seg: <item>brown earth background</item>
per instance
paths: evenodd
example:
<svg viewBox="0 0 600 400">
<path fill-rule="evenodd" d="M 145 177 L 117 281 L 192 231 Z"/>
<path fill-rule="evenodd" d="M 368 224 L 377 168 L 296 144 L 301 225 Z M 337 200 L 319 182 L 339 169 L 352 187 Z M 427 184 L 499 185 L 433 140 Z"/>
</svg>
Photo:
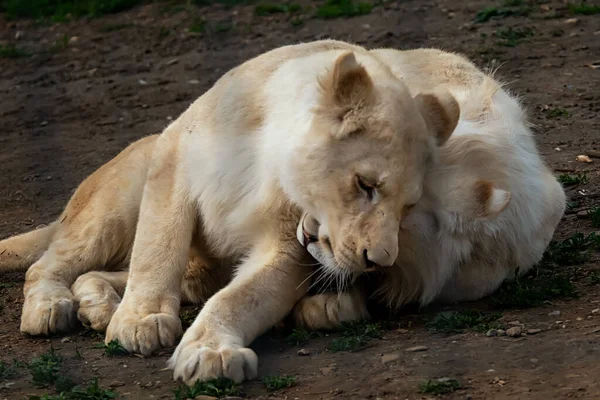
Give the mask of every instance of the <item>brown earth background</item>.
<svg viewBox="0 0 600 400">
<path fill-rule="evenodd" d="M 600 25 L 599 2 L 584 9 L 559 1 L 494 3 L 490 1 L 408 0 L 378 2 L 367 15 L 323 19 L 313 17 L 321 2 L 299 1 L 299 6 L 257 16 L 257 4 L 195 6 L 182 3 L 157 2 L 94 18 L 74 18 L 58 23 L 29 19 L 11 20 L 0 14 L 0 45 L 21 50 L 14 58 L 0 52 L 0 238 L 22 232 L 55 219 L 79 182 L 137 138 L 160 131 L 227 70 L 249 58 L 280 45 L 325 38 L 348 40 L 365 46 L 399 48 L 434 47 L 464 53 L 482 67 L 498 67 L 497 77 L 519 94 L 530 115 L 541 153 L 557 174 L 585 174 L 585 181 L 566 187 L 571 203 L 554 239 L 561 241 L 581 231 L 585 236 L 597 228 L 600 218 L 592 219 L 585 213 L 599 204 L 599 158 L 591 158 L 591 163 L 578 162 L 575 157 L 600 151 L 600 68 Z M 411 309 L 386 321 L 380 336 L 353 351 L 332 352 L 330 342 L 340 334 L 331 333 L 297 346 L 288 342 L 285 332 L 272 332 L 253 344 L 260 358 L 260 375 L 295 376 L 294 386 L 269 393 L 260 379 L 242 384 L 244 396 L 256 399 L 432 399 L 436 394 L 422 392 L 422 382 L 444 378 L 457 379 L 461 388 L 437 397 L 449 399 L 600 399 L 600 256 L 592 247 L 586 260 L 557 268 L 578 296 L 551 296 L 535 307 L 496 307 L 491 300 L 449 308 Z M 14 358 L 26 364 L 52 347 L 64 358 L 59 371 L 81 386 L 97 376 L 100 386 L 129 399 L 173 399 L 176 384 L 164 367 L 172 349 L 146 359 L 133 356 L 109 357 L 98 346 L 102 337 L 84 330 L 52 338 L 29 338 L 19 333 L 23 274 L 0 277 L 0 355 L 6 367 Z M 473 309 L 502 313 L 497 321 L 505 328 L 516 326 L 538 334 L 492 337 L 469 327 L 457 333 L 434 332 L 427 323 L 441 311 Z M 34 394 L 55 393 L 53 387 L 36 389 L 26 366 L 0 379 L 0 399 L 22 399 Z M 499 15 L 486 21 L 481 11 L 494 6 Z M 534 275 L 526 279 L 541 286 L 553 284 Z M 422 352 L 405 351 L 413 346 L 427 346 Z"/>
</svg>

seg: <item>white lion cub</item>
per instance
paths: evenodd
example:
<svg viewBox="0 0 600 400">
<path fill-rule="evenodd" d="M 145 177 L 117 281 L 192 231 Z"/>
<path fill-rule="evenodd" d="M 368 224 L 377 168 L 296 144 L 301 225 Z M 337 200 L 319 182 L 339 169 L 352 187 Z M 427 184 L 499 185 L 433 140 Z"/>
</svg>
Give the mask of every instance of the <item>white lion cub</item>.
<svg viewBox="0 0 600 400">
<path fill-rule="evenodd" d="M 329 239 L 338 232 L 332 233 L 330 219 L 305 215 L 297 228 L 297 238 L 323 266 L 325 273 L 344 278 L 359 275 L 366 269 L 379 271 L 370 281 L 370 287 L 356 286 L 341 294 L 323 294 L 302 299 L 293 311 L 296 322 L 313 329 L 329 329 L 343 321 L 369 317 L 365 304 L 365 295 L 373 295 L 394 308 L 399 308 L 409 302 L 417 302 L 424 305 L 436 300 L 446 302 L 469 301 L 479 299 L 494 292 L 504 280 L 512 278 L 516 269 L 524 274 L 540 261 L 565 210 L 565 194 L 561 186 L 542 160 L 538 152 L 524 112 L 517 100 L 501 88 L 500 84 L 460 56 L 435 50 L 420 50 L 411 51 L 377 50 L 372 53 L 391 67 L 393 72 L 407 84 L 412 92 L 441 87 L 451 92 L 459 102 L 461 115 L 455 132 L 437 154 L 438 159 L 425 178 L 424 193 L 417 206 L 402 220 L 398 236 L 399 252 L 393 268 L 373 268 L 365 264 L 348 264 L 332 249 Z M 378 188 L 372 184 L 363 189 L 373 198 L 378 197 Z"/>
<path fill-rule="evenodd" d="M 379 57 L 358 46 L 336 41 L 319 41 L 274 49 L 229 71 L 156 138 L 130 147 L 81 185 L 56 223 L 46 230 L 0 242 L 7 250 L 1 263 L 23 263 L 39 252 L 31 251 L 28 257 L 16 257 L 34 237 L 45 237 L 38 249 L 48 247 L 27 272 L 21 330 L 34 335 L 68 330 L 76 318 L 71 285 L 83 272 L 130 263 L 127 288 L 107 327 L 106 342 L 116 339 L 128 350 L 146 355 L 161 347 L 173 346 L 183 330 L 178 315 L 182 297 L 181 286 L 191 247 L 203 258 L 225 268 L 236 265 L 233 280 L 208 300 L 192 326 L 187 330 L 169 363 L 176 377 L 188 383 L 223 376 L 239 381 L 257 376 L 257 357 L 247 345 L 289 313 L 306 291 L 307 253 L 293 235 L 303 210 L 328 223 L 330 242 L 342 263 L 361 267 L 371 263 L 391 267 L 398 255 L 398 232 L 405 209 L 420 200 L 427 162 L 454 131 L 460 111 L 456 102 L 447 91 L 413 94 Z M 372 185 L 379 187 L 375 196 L 363 189 Z"/>
</svg>

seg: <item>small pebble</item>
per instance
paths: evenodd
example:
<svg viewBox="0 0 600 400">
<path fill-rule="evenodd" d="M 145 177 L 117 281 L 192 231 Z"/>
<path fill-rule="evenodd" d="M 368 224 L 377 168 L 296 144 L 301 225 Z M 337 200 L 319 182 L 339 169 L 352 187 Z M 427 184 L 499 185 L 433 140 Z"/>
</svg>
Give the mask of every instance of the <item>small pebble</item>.
<svg viewBox="0 0 600 400">
<path fill-rule="evenodd" d="M 497 331 L 497 335 L 500 336 L 506 336 L 506 331 L 502 329 L 498 329 Z"/>
<path fill-rule="evenodd" d="M 591 163 L 593 162 L 591 158 L 589 156 L 585 155 L 579 155 L 576 157 L 576 161 L 584 163 Z"/>
<path fill-rule="evenodd" d="M 562 313 L 558 310 L 555 310 L 551 312 L 547 315 L 552 316 L 558 316 Z"/>
<path fill-rule="evenodd" d="M 597 309 L 594 309 L 590 312 L 593 314 L 595 314 L 600 313 L 600 308 L 595 308 Z"/>
<path fill-rule="evenodd" d="M 580 210 L 582 211 L 578 211 L 576 215 L 578 219 L 586 219 L 590 218 L 590 214 L 589 210 Z"/>
<path fill-rule="evenodd" d="M 297 355 L 300 356 L 308 356 L 310 355 L 310 351 L 307 349 L 301 349 L 297 351 Z"/>
<path fill-rule="evenodd" d="M 542 332 L 542 329 L 528 329 L 527 332 L 527 334 L 532 335 L 538 334 L 538 333 Z"/>
<path fill-rule="evenodd" d="M 506 335 L 510 337 L 520 337 L 522 333 L 522 328 L 518 326 L 517 326 L 509 328 L 506 332 Z"/>
<path fill-rule="evenodd" d="M 523 325 L 519 322 L 521 321 L 516 320 L 514 321 L 512 321 L 508 322 L 508 325 L 513 326 L 521 326 Z"/>
<path fill-rule="evenodd" d="M 489 337 L 494 337 L 498 336 L 498 331 L 495 329 L 491 329 L 486 332 L 486 336 Z"/>
<path fill-rule="evenodd" d="M 69 337 L 65 337 L 61 339 L 61 343 L 65 343 L 70 342 L 73 340 Z"/>
<path fill-rule="evenodd" d="M 418 352 L 427 351 L 429 348 L 426 346 L 416 346 L 408 348 L 404 351 L 411 352 Z"/>
<path fill-rule="evenodd" d="M 400 354 L 398 353 L 391 353 L 389 354 L 384 354 L 381 358 L 382 365 L 383 364 L 385 364 L 390 363 L 396 361 L 400 358 Z"/>
</svg>

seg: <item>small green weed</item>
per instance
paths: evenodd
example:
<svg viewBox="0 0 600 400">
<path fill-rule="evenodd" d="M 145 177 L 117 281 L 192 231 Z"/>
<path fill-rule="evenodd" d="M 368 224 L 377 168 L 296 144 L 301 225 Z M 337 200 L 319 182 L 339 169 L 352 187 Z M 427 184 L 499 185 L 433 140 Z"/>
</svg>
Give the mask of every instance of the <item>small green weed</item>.
<svg viewBox="0 0 600 400">
<path fill-rule="evenodd" d="M 106 344 L 107 343 L 102 343 L 95 346 L 97 348 L 104 349 L 104 354 L 109 357 L 128 356 L 130 353 L 119 343 L 117 339 L 115 339 Z"/>
<path fill-rule="evenodd" d="M 565 266 L 580 264 L 587 261 L 590 257 L 589 250 L 598 250 L 600 247 L 600 236 L 595 233 L 592 233 L 586 236 L 583 233 L 579 232 L 574 234 L 570 237 L 562 241 L 551 243 L 544 255 L 542 263 L 546 265 L 553 263 L 558 265 Z"/>
<path fill-rule="evenodd" d="M 188 29 L 189 32 L 196 33 L 202 33 L 206 32 L 206 21 L 203 19 L 196 19 Z"/>
<path fill-rule="evenodd" d="M 0 12 L 4 12 L 8 18 L 36 18 L 49 17 L 56 22 L 61 22 L 69 19 L 69 17 L 97 17 L 106 14 L 115 13 L 129 9 L 142 2 L 144 0 L 2 0 L 0 3 Z"/>
<path fill-rule="evenodd" d="M 327 0 L 326 3 L 318 7 L 316 11 L 316 17 L 324 19 L 328 19 L 344 17 L 351 17 L 369 14 L 373 8 L 372 4 L 364 2 L 359 2 L 357 3 L 352 0 Z"/>
<path fill-rule="evenodd" d="M 292 345 L 298 346 L 302 345 L 306 343 L 311 339 L 322 336 L 319 332 L 310 331 L 300 328 L 294 328 L 291 333 L 286 339 L 287 342 Z"/>
<path fill-rule="evenodd" d="M 18 369 L 24 366 L 23 363 L 15 359 L 13 359 L 12 363 L 9 364 L 1 360 L 0 361 L 0 379 L 6 379 L 14 377 L 18 375 Z"/>
<path fill-rule="evenodd" d="M 329 351 L 333 352 L 348 351 L 348 352 L 355 351 L 363 347 L 368 343 L 367 339 L 361 336 L 355 337 L 342 337 L 333 339 L 327 347 Z"/>
<path fill-rule="evenodd" d="M 436 332 L 449 333 L 462 333 L 466 329 L 471 329 L 478 332 L 485 332 L 491 329 L 497 329 L 503 326 L 495 321 L 503 315 L 499 313 L 486 313 L 476 310 L 466 310 L 464 311 L 448 313 L 444 312 L 440 313 L 426 324 L 429 329 Z"/>
<path fill-rule="evenodd" d="M 57 377 L 55 384 L 55 389 L 57 393 L 69 392 L 76 386 L 72 379 L 68 376 L 64 375 Z"/>
<path fill-rule="evenodd" d="M 0 45 L 0 58 L 16 58 L 27 57 L 29 54 L 25 51 L 13 45 Z M 3 288 L 6 287 L 11 287 L 9 286 L 3 286 Z M 5 285 L 9 285 L 7 284 L 2 284 Z"/>
<path fill-rule="evenodd" d="M 552 118 L 567 117 L 571 114 L 565 109 L 559 108 L 553 108 L 549 110 L 548 110 L 546 114 L 548 118 Z"/>
<path fill-rule="evenodd" d="M 79 347 L 77 345 L 75 348 L 75 359 L 81 360 L 83 359 L 83 355 Z"/>
<path fill-rule="evenodd" d="M 163 39 L 170 35 L 171 32 L 170 29 L 169 29 L 165 27 L 161 27 L 158 34 L 159 38 L 159 39 Z"/>
<path fill-rule="evenodd" d="M 583 2 L 577 4 L 569 4 L 568 9 L 569 13 L 573 15 L 594 15 L 600 13 L 600 5 L 585 4 L 587 3 Z"/>
<path fill-rule="evenodd" d="M 68 47 L 69 42 L 70 38 L 68 35 L 65 34 L 55 41 L 52 47 L 53 52 L 54 51 L 58 51 L 63 50 Z"/>
<path fill-rule="evenodd" d="M 111 390 L 99 388 L 97 377 L 85 388 L 76 386 L 67 391 L 62 391 L 57 395 L 50 395 L 46 394 L 41 396 L 30 396 L 28 400 L 109 400 L 117 398 L 117 393 Z M 58 392 L 58 385 L 57 390 Z"/>
<path fill-rule="evenodd" d="M 233 381 L 227 378 L 219 378 L 217 379 L 203 382 L 197 381 L 192 387 L 184 386 L 178 387 L 175 391 L 175 399 L 178 400 L 193 399 L 196 397 L 201 395 L 217 397 L 234 396 L 239 396 L 241 393 L 239 386 Z"/>
<path fill-rule="evenodd" d="M 191 326 L 195 320 L 199 312 L 199 308 L 194 308 L 190 309 L 186 309 L 180 312 L 180 318 L 184 329 L 185 329 Z"/>
<path fill-rule="evenodd" d="M 534 31 L 529 28 L 517 28 L 507 27 L 509 28 L 500 29 L 495 32 L 495 36 L 502 40 L 496 42 L 498 45 L 506 47 L 514 47 L 526 40 L 528 38 L 534 35 Z"/>
<path fill-rule="evenodd" d="M 115 23 L 113 24 L 107 24 L 102 26 L 99 30 L 99 32 L 103 33 L 107 33 L 115 31 L 119 31 L 127 28 L 134 27 L 135 25 L 131 23 Z"/>
<path fill-rule="evenodd" d="M 363 347 L 372 339 L 380 338 L 382 333 L 381 325 L 377 323 L 372 323 L 365 321 L 357 321 L 351 322 L 343 323 L 341 327 L 341 337 L 333 339 L 328 346 L 328 350 L 332 352 L 347 351 L 355 351 Z"/>
<path fill-rule="evenodd" d="M 427 394 L 435 395 L 436 396 L 451 393 L 461 388 L 460 382 L 455 379 L 443 378 L 439 379 L 433 380 L 428 380 L 420 384 L 420 393 Z"/>
<path fill-rule="evenodd" d="M 229 21 L 221 21 L 216 23 L 214 27 L 214 31 L 217 33 L 222 33 L 227 32 L 233 29 L 233 24 Z"/>
<path fill-rule="evenodd" d="M 262 382 L 269 391 L 276 391 L 294 386 L 296 382 L 296 377 L 294 376 L 284 375 L 286 376 L 267 376 L 262 378 Z"/>
<path fill-rule="evenodd" d="M 356 336 L 360 336 L 365 337 L 369 339 L 376 339 L 382 337 L 382 328 L 380 323 L 375 323 L 367 321 L 354 321 L 352 322 L 346 322 L 342 323 L 341 328 L 341 332 L 343 336 L 349 337 Z"/>
<path fill-rule="evenodd" d="M 584 172 L 583 174 L 580 173 L 576 175 L 562 174 L 557 177 L 558 181 L 564 186 L 584 185 L 588 183 L 589 181 L 587 176 Z"/>
<path fill-rule="evenodd" d="M 591 221 L 593 227 L 596 228 L 600 228 L 600 207 L 595 207 L 590 210 L 587 213 Z"/>
<path fill-rule="evenodd" d="M 16 285 L 13 283 L 0 283 L 0 289 L 12 288 Z M 0 57 L 1 55 L 1 50 L 2 46 L 0 46 Z"/>
<path fill-rule="evenodd" d="M 264 3 L 260 3 L 255 6 L 255 14 L 259 16 L 266 16 L 274 14 L 283 13 L 287 14 L 290 13 L 295 13 L 301 11 L 301 6 L 294 3 L 286 4 Z"/>
<path fill-rule="evenodd" d="M 590 251 L 600 249 L 600 235 L 593 233 L 586 236 L 582 233 L 576 233 L 565 240 L 551 243 L 546 251 L 542 260 L 536 268 L 529 275 L 518 277 L 518 269 L 516 273 L 517 279 L 505 282 L 502 286 L 492 297 L 492 301 L 495 305 L 506 308 L 522 308 L 538 306 L 555 298 L 577 297 L 578 294 L 572 282 L 572 271 L 563 268 L 559 268 L 555 266 L 568 266 L 581 264 L 590 259 Z"/>
<path fill-rule="evenodd" d="M 505 7 L 488 7 L 478 12 L 473 20 L 477 23 L 484 23 L 488 21 L 493 18 L 505 18 L 513 16 L 521 16 L 525 17 L 529 15 L 532 10 L 530 6 L 517 2 L 505 2 Z"/>
<path fill-rule="evenodd" d="M 492 296 L 492 301 L 496 306 L 504 308 L 527 308 L 541 305 L 545 302 L 558 297 L 576 297 L 576 291 L 570 279 L 566 275 L 548 274 L 545 279 L 541 280 L 530 277 L 520 277 L 511 282 L 505 282 L 497 292 Z"/>
<path fill-rule="evenodd" d="M 36 358 L 32 359 L 28 366 L 29 371 L 32 377 L 33 384 L 38 387 L 47 387 L 54 383 L 58 379 L 59 375 L 58 374 L 63 360 L 61 356 L 55 353 L 55 352 L 52 346 L 49 351 Z"/>
<path fill-rule="evenodd" d="M 600 272 L 596 271 L 594 271 L 590 274 L 589 279 L 591 285 L 595 285 L 600 284 Z"/>
<path fill-rule="evenodd" d="M 228 8 L 238 5 L 246 5 L 250 4 L 254 2 L 254 0 L 191 0 L 191 3 L 197 6 L 205 6 L 215 4 L 220 4 Z"/>
</svg>

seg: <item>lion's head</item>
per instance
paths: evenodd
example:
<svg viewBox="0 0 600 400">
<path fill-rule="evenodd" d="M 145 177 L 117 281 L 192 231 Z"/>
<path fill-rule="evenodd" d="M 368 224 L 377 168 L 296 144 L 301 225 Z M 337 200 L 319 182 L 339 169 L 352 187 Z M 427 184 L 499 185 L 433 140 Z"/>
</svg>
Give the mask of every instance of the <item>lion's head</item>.
<svg viewBox="0 0 600 400">
<path fill-rule="evenodd" d="M 391 74 L 379 71 L 372 77 L 351 52 L 339 56 L 331 69 L 320 78 L 320 100 L 314 112 L 311 129 L 291 161 L 293 173 L 287 179 L 290 184 L 287 191 L 294 201 L 319 222 L 318 236 L 308 238 L 326 243 L 332 255 L 333 267 L 348 273 L 358 272 L 371 265 L 389 266 L 393 264 L 398 253 L 398 230 L 403 216 L 421 197 L 425 172 L 432 152 L 447 140 L 456 126 L 459 116 L 459 106 L 450 93 L 422 94 L 412 97 L 405 85 Z"/>
</svg>

